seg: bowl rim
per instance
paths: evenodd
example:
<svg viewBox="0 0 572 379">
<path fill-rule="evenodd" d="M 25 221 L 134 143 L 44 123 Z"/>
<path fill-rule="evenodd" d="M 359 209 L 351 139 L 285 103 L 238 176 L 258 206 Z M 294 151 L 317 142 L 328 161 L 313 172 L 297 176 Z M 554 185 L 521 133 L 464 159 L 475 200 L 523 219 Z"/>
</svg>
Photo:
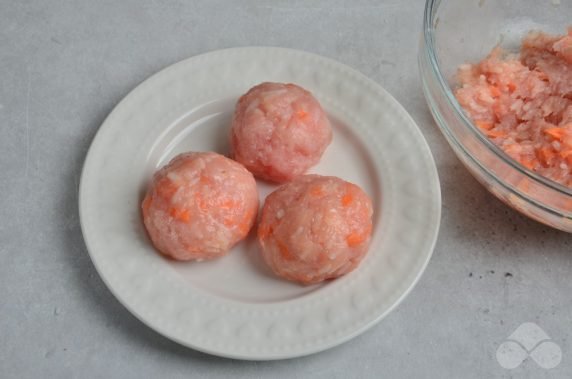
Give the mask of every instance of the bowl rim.
<svg viewBox="0 0 572 379">
<path fill-rule="evenodd" d="M 474 136 L 500 159 L 505 163 L 522 174 L 528 177 L 532 180 L 564 195 L 572 197 L 572 189 L 538 174 L 522 165 L 508 155 L 481 132 L 468 117 L 459 104 L 440 69 L 435 51 L 434 18 L 442 0 L 426 0 L 423 21 L 423 37 L 432 72 L 435 77 L 442 92 L 444 92 L 448 105 L 452 108 L 457 117 L 459 117 L 466 127 Z M 498 181 L 504 181 L 501 179 L 497 178 Z"/>
</svg>

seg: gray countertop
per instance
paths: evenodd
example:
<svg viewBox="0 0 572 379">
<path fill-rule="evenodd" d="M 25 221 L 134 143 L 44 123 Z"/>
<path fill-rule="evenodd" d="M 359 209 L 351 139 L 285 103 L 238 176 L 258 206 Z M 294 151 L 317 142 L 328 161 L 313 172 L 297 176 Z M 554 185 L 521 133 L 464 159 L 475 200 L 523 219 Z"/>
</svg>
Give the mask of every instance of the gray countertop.
<svg viewBox="0 0 572 379">
<path fill-rule="evenodd" d="M 415 377 L 456 378 L 515 377 L 569 377 L 572 372 L 572 236 L 530 221 L 499 202 L 471 177 L 453 154 L 434 123 L 423 99 L 416 59 L 423 8 L 423 0 L 303 0 L 105 1 L 0 1 L 0 257 L 0 378 L 137 378 L 158 377 L 315 378 Z M 442 186 L 443 208 L 441 231 L 432 260 L 415 289 L 395 311 L 368 332 L 336 348 L 304 358 L 271 362 L 245 362 L 213 357 L 179 346 L 147 328 L 118 303 L 97 275 L 87 253 L 78 221 L 77 186 L 84 157 L 94 135 L 109 111 L 138 83 L 162 68 L 187 57 L 215 49 L 250 45 L 270 45 L 306 50 L 332 58 L 356 68 L 386 88 L 412 114 L 429 143 L 437 162 Z M 562 363 L 547 371 L 530 358 L 514 370 L 503 369 L 496 359 L 497 349 L 519 325 L 527 321 L 539 325 L 561 349 Z"/>
</svg>

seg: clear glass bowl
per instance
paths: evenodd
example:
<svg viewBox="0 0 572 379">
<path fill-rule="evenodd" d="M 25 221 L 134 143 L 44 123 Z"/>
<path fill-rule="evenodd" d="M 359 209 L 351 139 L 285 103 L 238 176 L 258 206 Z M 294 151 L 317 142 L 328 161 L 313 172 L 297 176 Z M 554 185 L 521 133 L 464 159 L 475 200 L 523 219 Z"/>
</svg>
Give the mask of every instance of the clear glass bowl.
<svg viewBox="0 0 572 379">
<path fill-rule="evenodd" d="M 565 0 L 427 0 L 425 9 L 423 33 L 419 55 L 419 63 L 424 93 L 433 117 L 456 154 L 469 171 L 492 193 L 507 204 L 524 214 L 543 223 L 568 232 L 572 232 L 572 190 L 535 173 L 516 162 L 490 141 L 465 115 L 453 94 L 455 72 L 460 64 L 480 61 L 498 44 L 508 50 L 517 50 L 522 38 L 529 30 L 537 29 L 556 34 L 565 34 L 568 26 L 572 24 L 572 1 Z"/>
</svg>

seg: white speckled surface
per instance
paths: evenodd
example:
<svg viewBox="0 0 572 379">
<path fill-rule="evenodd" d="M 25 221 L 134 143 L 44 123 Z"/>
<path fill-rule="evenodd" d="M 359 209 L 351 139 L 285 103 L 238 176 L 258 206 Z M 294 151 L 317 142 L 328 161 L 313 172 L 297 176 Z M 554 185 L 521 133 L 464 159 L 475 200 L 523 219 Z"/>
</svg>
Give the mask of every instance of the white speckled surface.
<svg viewBox="0 0 572 379">
<path fill-rule="evenodd" d="M 523 218 L 489 195 L 461 166 L 434 125 L 424 102 L 417 74 L 416 54 L 423 4 L 421 0 L 383 1 L 366 0 L 264 1 L 140 1 L 12 2 L 1 0 L 0 7 L 0 163 L 1 181 L 0 264 L 0 370 L 2 378 L 69 377 L 134 378 L 163 376 L 173 378 L 204 377 L 306 377 L 331 378 L 366 377 L 569 377 L 572 370 L 571 311 L 572 237 Z M 385 320 L 365 334 L 337 348 L 305 358 L 273 362 L 242 362 L 208 356 L 171 343 L 139 322 L 116 301 L 97 276 L 87 254 L 79 228 L 76 187 L 83 159 L 93 136 L 114 105 L 142 80 L 165 66 L 190 56 L 220 48 L 249 45 L 274 45 L 311 51 L 347 63 L 381 84 L 397 98 L 416 120 L 429 142 L 438 165 L 443 191 L 443 215 L 440 237 L 428 269 L 411 295 Z M 521 323 L 528 321 L 538 324 L 562 348 L 562 364 L 548 372 L 530 360 L 512 371 L 501 368 L 494 357 L 498 347 Z"/>
</svg>

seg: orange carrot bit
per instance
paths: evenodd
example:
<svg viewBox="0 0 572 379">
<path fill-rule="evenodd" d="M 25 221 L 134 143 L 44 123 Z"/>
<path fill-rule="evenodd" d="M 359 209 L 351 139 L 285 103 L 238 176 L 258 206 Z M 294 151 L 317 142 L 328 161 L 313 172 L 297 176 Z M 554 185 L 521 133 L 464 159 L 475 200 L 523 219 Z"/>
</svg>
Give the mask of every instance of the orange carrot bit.
<svg viewBox="0 0 572 379">
<path fill-rule="evenodd" d="M 346 207 L 350 205 L 352 203 L 353 199 L 353 195 L 347 193 L 342 197 L 341 201 L 343 206 Z"/>
<path fill-rule="evenodd" d="M 365 235 L 354 232 L 352 232 L 346 237 L 346 241 L 349 247 L 355 247 L 362 243 L 365 239 Z"/>
<path fill-rule="evenodd" d="M 476 123 L 475 124 L 482 130 L 486 131 L 492 129 L 494 125 L 493 123 L 479 120 L 474 122 Z"/>
<path fill-rule="evenodd" d="M 521 164 L 530 170 L 533 170 L 534 166 L 534 160 L 529 158 L 521 158 L 520 161 Z"/>
<path fill-rule="evenodd" d="M 507 133 L 505 131 L 499 130 L 488 130 L 485 132 L 488 137 L 496 138 L 498 137 L 502 137 L 506 136 Z"/>
<path fill-rule="evenodd" d="M 232 209 L 236 207 L 237 205 L 235 201 L 231 200 L 225 200 L 219 207 L 219 208 L 229 210 L 227 209 Z"/>
<path fill-rule="evenodd" d="M 497 98 L 501 96 L 502 93 L 501 92 L 499 88 L 493 85 L 490 85 L 489 88 L 491 95 L 493 98 Z"/>
<path fill-rule="evenodd" d="M 549 165 L 551 160 L 555 157 L 556 154 L 555 154 L 554 150 L 549 147 L 546 146 L 536 150 L 536 155 L 543 165 L 547 166 Z"/>
<path fill-rule="evenodd" d="M 554 127 L 552 128 L 548 128 L 543 131 L 546 134 L 558 140 L 562 140 L 564 136 L 566 133 L 566 128 Z"/>
<path fill-rule="evenodd" d="M 568 149 L 566 150 L 562 150 L 559 154 L 563 159 L 567 159 L 568 157 L 572 156 L 572 149 Z"/>
<path fill-rule="evenodd" d="M 178 218 L 182 221 L 188 223 L 190 220 L 190 212 L 187 210 L 182 210 L 179 214 Z"/>
<path fill-rule="evenodd" d="M 152 203 L 152 198 L 150 197 L 152 196 L 146 195 L 142 203 L 142 208 L 144 216 L 146 214 L 147 214 Z"/>
<path fill-rule="evenodd" d="M 227 227 L 231 227 L 235 225 L 236 223 L 234 219 L 230 217 L 226 217 L 225 219 L 224 217 L 223 224 Z"/>
<path fill-rule="evenodd" d="M 299 119 L 303 119 L 309 114 L 306 111 L 302 110 L 298 110 L 296 113 L 296 115 Z"/>
<path fill-rule="evenodd" d="M 515 83 L 511 82 L 510 81 L 507 85 L 507 87 L 511 93 L 515 91 L 517 87 Z"/>
<path fill-rule="evenodd" d="M 188 210 L 184 209 L 175 208 L 171 208 L 169 214 L 174 218 L 180 221 L 182 221 L 188 223 L 190 220 L 190 213 Z"/>
</svg>

